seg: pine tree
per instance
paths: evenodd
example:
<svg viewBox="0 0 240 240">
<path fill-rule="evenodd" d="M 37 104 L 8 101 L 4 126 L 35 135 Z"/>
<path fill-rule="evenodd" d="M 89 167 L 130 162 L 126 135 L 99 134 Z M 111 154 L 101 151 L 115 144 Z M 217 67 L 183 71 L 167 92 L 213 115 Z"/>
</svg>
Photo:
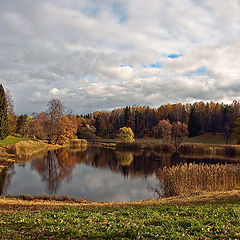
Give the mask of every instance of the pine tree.
<svg viewBox="0 0 240 240">
<path fill-rule="evenodd" d="M 9 133 L 8 119 L 7 108 L 7 102 L 5 92 L 3 87 L 1 83 L 0 88 L 0 139 L 3 139 L 7 137 Z"/>
</svg>

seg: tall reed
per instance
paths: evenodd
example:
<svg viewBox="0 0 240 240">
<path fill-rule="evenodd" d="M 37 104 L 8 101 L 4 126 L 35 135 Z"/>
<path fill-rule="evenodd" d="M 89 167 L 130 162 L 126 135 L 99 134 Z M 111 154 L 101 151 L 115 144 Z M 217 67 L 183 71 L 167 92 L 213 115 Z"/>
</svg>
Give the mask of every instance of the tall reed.
<svg viewBox="0 0 240 240">
<path fill-rule="evenodd" d="M 83 139 L 70 139 L 69 141 L 71 149 L 72 148 L 77 148 L 86 147 L 87 145 L 87 140 Z"/>
<path fill-rule="evenodd" d="M 158 186 L 154 190 L 159 196 L 157 197 L 166 197 L 182 195 L 189 195 L 204 192 L 226 191 L 231 190 L 240 190 L 240 164 L 214 164 L 210 165 L 206 164 L 186 164 L 160 169 L 157 175 L 159 182 Z"/>
</svg>

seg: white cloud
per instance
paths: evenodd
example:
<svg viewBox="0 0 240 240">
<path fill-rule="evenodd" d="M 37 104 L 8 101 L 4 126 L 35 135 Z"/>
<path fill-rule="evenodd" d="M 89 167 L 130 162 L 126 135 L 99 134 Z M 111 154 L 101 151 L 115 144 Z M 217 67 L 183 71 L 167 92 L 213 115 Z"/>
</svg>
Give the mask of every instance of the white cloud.
<svg viewBox="0 0 240 240">
<path fill-rule="evenodd" d="M 239 67 L 240 63 L 240 7 L 239 0 L 220 1 L 216 0 L 152 0 L 148 1 L 140 0 L 121 0 L 117 1 L 109 0 L 84 0 L 80 1 L 68 0 L 35 1 L 25 0 L 1 0 L 0 8 L 0 81 L 11 90 L 15 101 L 16 111 L 20 113 L 44 110 L 50 97 L 59 97 L 76 112 L 82 113 L 134 104 L 155 106 L 169 102 L 203 100 L 227 101 L 240 97 Z M 171 53 L 184 55 L 173 59 L 167 57 Z M 149 65 L 159 62 L 163 65 L 159 68 L 153 68 Z M 204 73 L 192 74 L 202 67 L 207 68 Z"/>
</svg>

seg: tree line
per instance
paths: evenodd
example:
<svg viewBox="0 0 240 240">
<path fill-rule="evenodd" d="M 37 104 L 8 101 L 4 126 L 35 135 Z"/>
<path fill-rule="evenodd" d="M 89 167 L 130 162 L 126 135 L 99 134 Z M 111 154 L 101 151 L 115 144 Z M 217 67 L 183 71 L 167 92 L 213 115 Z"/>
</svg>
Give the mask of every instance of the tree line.
<svg viewBox="0 0 240 240">
<path fill-rule="evenodd" d="M 88 119 L 92 117 L 95 121 L 96 135 L 102 137 L 111 137 L 116 135 L 119 128 L 126 126 L 131 127 L 136 137 L 161 137 L 161 128 L 158 123 L 162 120 L 168 120 L 171 124 L 179 122 L 186 125 L 188 129 L 188 133 L 189 137 L 197 136 L 206 133 L 224 133 L 227 141 L 233 132 L 234 122 L 240 115 L 240 101 L 234 101 L 230 104 L 207 102 L 200 101 L 192 104 L 183 104 L 179 103 L 175 104 L 166 104 L 156 108 L 152 108 L 144 106 L 135 106 L 115 109 L 111 112 L 103 111 L 85 115 L 84 117 Z"/>
<path fill-rule="evenodd" d="M 108 138 L 116 138 L 120 128 L 126 127 L 130 127 L 134 133 L 134 136 L 139 138 L 143 137 L 168 138 L 167 134 L 169 131 L 173 132 L 179 131 L 178 126 L 181 126 L 182 131 L 190 137 L 197 136 L 206 133 L 224 133 L 227 143 L 233 132 L 235 120 L 240 117 L 240 102 L 235 100 L 230 104 L 207 102 L 202 101 L 191 104 L 187 103 L 167 104 L 162 105 L 157 108 L 151 108 L 147 106 L 128 106 L 110 111 L 97 111 L 93 113 L 82 115 L 74 114 L 70 111 L 66 111 L 64 104 L 61 100 L 52 98 L 48 103 L 46 111 L 38 113 L 34 113 L 30 116 L 24 114 L 19 116 L 14 113 L 12 100 L 10 92 L 5 92 L 3 86 L 0 84 L 0 135 L 1 139 L 5 138 L 8 134 L 18 134 L 21 136 L 28 136 L 47 140 L 52 143 L 64 143 L 70 138 L 82 138 L 93 139 L 97 137 Z"/>
</svg>

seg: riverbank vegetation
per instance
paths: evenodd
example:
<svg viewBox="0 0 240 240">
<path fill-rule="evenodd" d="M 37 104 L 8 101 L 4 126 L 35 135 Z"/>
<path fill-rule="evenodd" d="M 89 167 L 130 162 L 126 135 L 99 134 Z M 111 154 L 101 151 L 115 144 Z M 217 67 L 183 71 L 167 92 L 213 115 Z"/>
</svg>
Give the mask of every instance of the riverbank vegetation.
<svg viewBox="0 0 240 240">
<path fill-rule="evenodd" d="M 240 181 L 239 177 L 240 173 L 240 164 L 215 164 L 215 165 L 199 163 L 201 164 L 189 164 L 185 163 L 185 164 L 169 167 L 164 167 L 163 169 L 159 169 L 157 176 L 159 180 L 159 185 L 151 188 L 160 197 L 182 196 L 187 195 L 193 195 L 200 194 L 204 192 L 217 192 L 235 190 L 240 190 Z"/>
</svg>

